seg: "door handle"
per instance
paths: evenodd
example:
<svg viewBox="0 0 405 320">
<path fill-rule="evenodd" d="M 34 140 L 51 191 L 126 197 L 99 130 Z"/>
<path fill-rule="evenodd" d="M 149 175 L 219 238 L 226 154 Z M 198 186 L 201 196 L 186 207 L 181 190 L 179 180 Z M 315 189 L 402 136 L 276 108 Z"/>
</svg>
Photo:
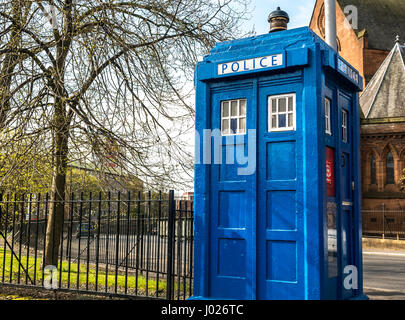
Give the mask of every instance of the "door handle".
<svg viewBox="0 0 405 320">
<path fill-rule="evenodd" d="M 353 206 L 353 202 L 346 201 L 342 201 L 342 206 Z"/>
</svg>

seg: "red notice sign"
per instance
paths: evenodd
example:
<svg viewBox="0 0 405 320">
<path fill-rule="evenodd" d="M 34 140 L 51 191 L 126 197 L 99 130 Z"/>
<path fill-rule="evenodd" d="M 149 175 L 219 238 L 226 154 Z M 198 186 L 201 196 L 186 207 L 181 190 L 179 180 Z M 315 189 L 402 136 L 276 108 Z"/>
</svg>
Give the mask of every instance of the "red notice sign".
<svg viewBox="0 0 405 320">
<path fill-rule="evenodd" d="M 334 165 L 335 157 L 335 152 L 333 148 L 327 147 L 326 150 L 326 176 L 327 192 L 327 196 L 330 197 L 335 197 L 335 163 Z"/>
</svg>

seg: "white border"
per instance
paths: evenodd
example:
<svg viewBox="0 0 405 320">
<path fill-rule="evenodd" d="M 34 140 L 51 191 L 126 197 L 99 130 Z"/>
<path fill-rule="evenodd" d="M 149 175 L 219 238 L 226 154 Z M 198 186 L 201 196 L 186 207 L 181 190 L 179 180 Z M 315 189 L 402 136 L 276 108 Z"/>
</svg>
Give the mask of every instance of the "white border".
<svg viewBox="0 0 405 320">
<path fill-rule="evenodd" d="M 295 131 L 296 129 L 296 94 L 295 92 L 293 93 L 284 94 L 280 95 L 276 95 L 268 96 L 267 108 L 268 118 L 267 124 L 268 128 L 267 132 L 278 132 L 291 131 Z M 273 115 L 271 107 L 271 100 L 274 99 L 284 98 L 285 97 L 293 97 L 293 126 L 291 127 L 277 128 L 272 128 L 272 115 Z M 288 115 L 288 103 L 288 98 L 286 108 L 287 112 L 285 113 Z M 288 116 L 286 120 L 287 122 L 288 125 Z"/>
<path fill-rule="evenodd" d="M 223 100 L 220 103 L 220 108 L 221 112 L 220 125 L 221 136 L 229 136 L 246 135 L 247 129 L 247 113 L 248 111 L 247 98 L 237 98 L 239 99 Z M 223 120 L 229 120 L 237 118 L 238 123 L 237 125 L 239 130 L 239 120 L 244 118 L 245 120 L 245 131 L 243 132 L 231 133 L 227 134 L 223 133 Z M 238 116 L 231 117 L 231 113 L 232 115 L 231 103 L 233 101 L 237 101 L 238 103 Z M 225 118 L 223 116 L 223 105 L 224 101 L 229 103 L 229 116 Z M 245 106 L 246 110 L 245 111 L 245 115 L 243 116 L 240 115 L 240 101 L 243 101 L 241 100 L 245 100 Z M 230 128 L 230 122 L 229 124 L 229 130 Z"/>
<path fill-rule="evenodd" d="M 332 102 L 330 98 L 326 97 L 325 98 L 324 110 L 325 114 L 325 133 L 328 135 L 332 136 L 332 129 L 331 112 L 332 107 L 331 109 Z M 326 116 L 326 101 L 330 102 L 329 103 L 329 113 L 327 118 Z M 326 124 L 326 119 L 328 119 L 329 130 L 327 129 Z"/>
</svg>

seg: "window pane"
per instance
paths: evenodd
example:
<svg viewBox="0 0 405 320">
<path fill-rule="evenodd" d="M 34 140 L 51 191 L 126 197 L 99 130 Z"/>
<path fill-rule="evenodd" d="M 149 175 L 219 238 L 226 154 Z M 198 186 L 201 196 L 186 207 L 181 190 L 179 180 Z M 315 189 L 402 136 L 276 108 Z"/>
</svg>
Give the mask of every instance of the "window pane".
<svg viewBox="0 0 405 320">
<path fill-rule="evenodd" d="M 224 119 L 223 121 L 222 119 L 222 133 L 227 134 L 229 134 L 229 121 L 228 119 Z"/>
<path fill-rule="evenodd" d="M 386 172 L 387 184 L 392 184 L 396 183 L 394 181 L 394 161 L 393 156 L 391 152 L 390 151 L 387 155 L 386 164 Z"/>
<path fill-rule="evenodd" d="M 372 156 L 371 161 L 371 184 L 377 184 L 376 175 L 376 161 L 374 156 Z"/>
<path fill-rule="evenodd" d="M 272 101 L 272 113 L 277 113 L 277 100 L 275 99 L 270 100 Z"/>
<path fill-rule="evenodd" d="M 288 127 L 293 127 L 294 122 L 293 121 L 294 117 L 293 119 L 293 114 L 288 114 Z"/>
<path fill-rule="evenodd" d="M 279 101 L 279 112 L 286 112 L 286 98 L 280 98 Z"/>
<path fill-rule="evenodd" d="M 288 111 L 293 111 L 293 97 L 289 97 L 288 100 Z"/>
<path fill-rule="evenodd" d="M 238 114 L 238 102 L 236 101 L 232 101 L 231 104 L 231 116 L 237 116 Z"/>
<path fill-rule="evenodd" d="M 327 134 L 331 135 L 331 128 L 330 111 L 330 100 L 327 98 L 325 98 L 325 126 L 326 130 L 325 130 Z"/>
<path fill-rule="evenodd" d="M 279 128 L 286 127 L 286 114 L 280 114 L 278 117 L 279 122 L 279 126 L 278 126 Z"/>
<path fill-rule="evenodd" d="M 229 102 L 223 102 L 223 108 L 222 113 L 223 117 L 229 117 Z"/>
<path fill-rule="evenodd" d="M 246 118 L 240 118 L 239 121 L 239 132 L 241 133 L 245 133 L 246 131 Z"/>
<path fill-rule="evenodd" d="M 241 116 L 245 116 L 246 114 L 246 100 L 241 100 L 240 103 L 240 111 L 239 115 Z"/>
<path fill-rule="evenodd" d="M 237 131 L 238 119 L 231 119 L 231 124 L 230 122 L 231 127 L 230 127 L 232 135 L 233 133 L 234 135 Z"/>
<path fill-rule="evenodd" d="M 347 112 L 343 110 L 342 111 L 342 138 L 344 142 L 346 142 L 348 141 L 347 136 Z"/>
<path fill-rule="evenodd" d="M 272 128 L 277 128 L 277 117 L 278 116 L 274 115 L 272 117 Z"/>
</svg>

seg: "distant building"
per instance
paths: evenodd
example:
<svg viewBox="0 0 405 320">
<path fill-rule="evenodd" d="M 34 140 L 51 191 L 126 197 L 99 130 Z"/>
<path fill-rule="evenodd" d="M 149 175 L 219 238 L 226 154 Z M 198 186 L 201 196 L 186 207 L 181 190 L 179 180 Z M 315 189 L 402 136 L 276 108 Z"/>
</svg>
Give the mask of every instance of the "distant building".
<svg viewBox="0 0 405 320">
<path fill-rule="evenodd" d="M 358 70 L 365 80 L 365 87 L 378 69 L 391 50 L 393 42 L 398 34 L 403 39 L 405 39 L 405 0 L 337 0 L 337 40 L 339 53 L 344 58 Z M 324 0 L 317 0 L 314 9 L 310 24 L 310 28 L 321 37 L 325 39 L 325 17 Z M 355 16 L 357 12 L 358 20 L 351 20 L 345 23 L 347 14 L 348 19 Z"/>
<path fill-rule="evenodd" d="M 128 191 L 142 191 L 144 188 L 144 184 L 142 180 L 136 177 L 129 176 L 123 172 L 123 170 L 116 166 L 111 166 L 107 163 L 99 167 L 90 162 L 76 162 L 69 165 L 68 168 L 67 180 L 68 184 L 73 190 L 69 190 L 69 194 L 72 191 L 83 191 L 80 181 L 74 181 L 72 178 L 72 173 L 76 170 L 87 173 L 93 177 L 97 178 L 97 182 L 101 190 L 108 191 L 119 191 L 123 192 Z M 81 190 L 74 190 L 79 188 Z M 85 181 L 82 182 L 86 185 Z M 77 184 L 75 187 L 74 182 Z"/>
<path fill-rule="evenodd" d="M 405 164 L 405 47 L 397 42 L 370 82 L 360 98 L 360 103 L 364 117 L 361 121 L 361 138 L 363 205 L 364 209 L 379 209 L 384 205 L 388 209 L 405 209 L 405 193 L 401 191 L 399 186 Z"/>
<path fill-rule="evenodd" d="M 185 192 L 184 194 L 183 192 L 182 199 L 183 200 L 195 201 L 194 200 L 194 192 Z"/>
<path fill-rule="evenodd" d="M 184 211 L 183 214 L 187 212 L 193 212 L 194 204 L 194 192 L 185 192 L 176 202 L 176 209 L 182 211 Z"/>
<path fill-rule="evenodd" d="M 362 178 L 363 202 L 363 209 L 374 209 L 381 210 L 383 206 L 387 209 L 405 209 L 405 193 L 401 192 L 399 185 L 405 166 L 405 68 L 404 48 L 398 40 L 405 41 L 405 0 L 337 0 L 337 41 L 339 54 L 355 67 L 365 79 L 365 88 L 360 100 L 362 116 L 361 132 Z M 310 23 L 310 28 L 321 37 L 325 39 L 325 15 L 324 0 L 317 0 Z M 353 20 L 357 14 L 357 19 Z M 397 38 L 397 43 L 393 46 Z"/>
</svg>

